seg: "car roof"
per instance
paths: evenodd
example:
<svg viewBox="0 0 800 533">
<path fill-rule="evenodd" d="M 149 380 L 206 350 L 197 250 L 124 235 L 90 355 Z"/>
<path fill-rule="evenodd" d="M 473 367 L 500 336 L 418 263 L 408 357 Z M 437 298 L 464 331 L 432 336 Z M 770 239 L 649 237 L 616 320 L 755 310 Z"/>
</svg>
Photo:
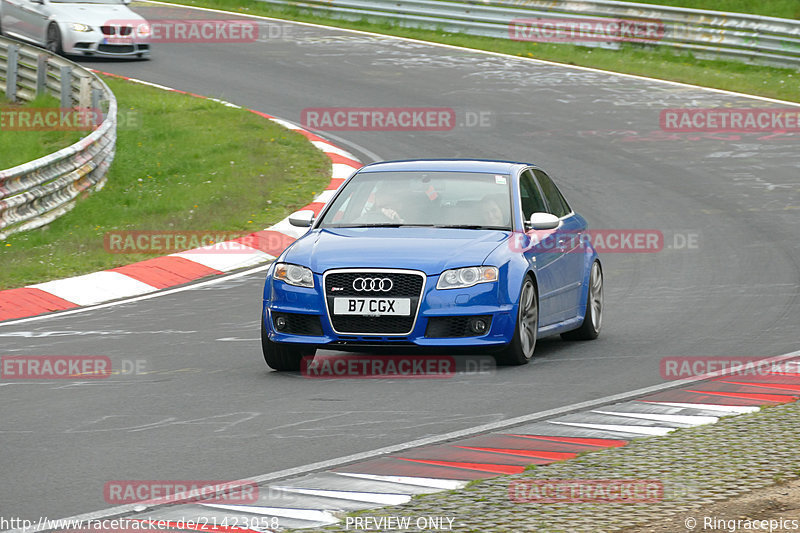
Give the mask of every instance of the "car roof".
<svg viewBox="0 0 800 533">
<path fill-rule="evenodd" d="M 511 174 L 518 166 L 532 166 L 526 163 L 510 161 L 470 159 L 419 159 L 417 160 L 406 160 L 388 161 L 373 163 L 362 168 L 359 172 L 398 171 L 441 171 L 464 172 L 479 172 L 505 174 Z"/>
</svg>

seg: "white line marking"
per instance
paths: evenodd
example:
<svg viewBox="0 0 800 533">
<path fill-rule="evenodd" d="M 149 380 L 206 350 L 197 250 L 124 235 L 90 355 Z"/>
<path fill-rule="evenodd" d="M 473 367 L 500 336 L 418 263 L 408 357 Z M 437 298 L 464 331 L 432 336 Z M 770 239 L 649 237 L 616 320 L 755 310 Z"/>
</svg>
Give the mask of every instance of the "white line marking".
<svg viewBox="0 0 800 533">
<path fill-rule="evenodd" d="M 643 402 L 649 404 L 676 407 L 690 408 L 725 412 L 735 414 L 742 414 L 756 412 L 760 410 L 760 408 L 755 406 L 734 406 L 710 404 L 678 403 L 680 402 Z"/>
<path fill-rule="evenodd" d="M 270 231 L 276 231 L 293 238 L 298 239 L 308 232 L 309 228 L 292 226 L 289 221 L 287 217 L 269 228 Z"/>
<path fill-rule="evenodd" d="M 32 288 L 41 290 L 78 305 L 92 305 L 109 300 L 113 300 L 124 297 L 136 296 L 159 290 L 155 287 L 120 273 L 106 270 L 88 274 L 50 281 L 27 286 L 26 288 Z"/>
<path fill-rule="evenodd" d="M 330 201 L 334 194 L 335 194 L 336 190 L 325 190 L 315 198 L 315 201 L 318 202 L 326 203 Z"/>
<path fill-rule="evenodd" d="M 578 427 L 582 428 L 625 433 L 656 436 L 663 436 L 673 431 L 678 428 L 657 427 L 647 426 L 631 426 L 625 425 L 603 424 L 568 422 L 548 421 L 554 424 Z"/>
<path fill-rule="evenodd" d="M 321 141 L 311 141 L 312 144 L 320 150 L 325 153 L 331 153 L 339 155 L 355 160 L 356 158 L 349 152 L 343 149 L 337 147 L 327 142 Z"/>
<path fill-rule="evenodd" d="M 294 123 L 284 119 L 273 117 L 271 120 L 284 127 L 291 130 L 302 130 L 302 127 Z"/>
<path fill-rule="evenodd" d="M 273 260 L 274 256 L 261 251 L 255 250 L 251 253 L 247 252 L 236 253 L 212 252 L 203 253 L 202 248 L 176 253 L 169 255 L 189 260 L 219 271 L 225 272 L 251 266 Z"/>
<path fill-rule="evenodd" d="M 287 518 L 309 521 L 321 522 L 325 524 L 330 524 L 337 523 L 339 520 L 329 512 L 311 509 L 298 509 L 274 507 L 268 507 L 241 505 L 220 504 L 201 504 L 205 507 L 209 507 L 255 514 L 259 514 Z"/>
<path fill-rule="evenodd" d="M 349 165 L 341 163 L 332 163 L 332 179 L 345 179 L 351 176 L 357 169 Z"/>
<path fill-rule="evenodd" d="M 328 131 L 317 133 L 312 130 L 308 130 L 328 140 L 334 141 L 339 145 L 345 145 L 353 148 L 357 152 L 359 152 L 364 155 L 373 162 L 382 160 L 382 158 L 377 154 L 359 144 L 342 137 L 334 134 Z M 354 158 L 354 160 L 360 160 L 360 158 Z"/>
<path fill-rule="evenodd" d="M 385 505 L 397 505 L 409 502 L 412 496 L 405 494 L 374 493 L 366 492 L 344 491 L 321 489 L 312 489 L 274 486 L 269 487 L 273 490 L 279 490 L 287 492 L 336 499 L 340 499 Z"/>
<path fill-rule="evenodd" d="M 458 489 L 467 485 L 466 481 L 433 478 L 383 475 L 334 472 L 337 475 L 379 481 L 437 489 L 452 490 Z"/>
<path fill-rule="evenodd" d="M 610 411 L 594 410 L 590 412 L 601 414 L 639 419 L 650 420 L 665 422 L 671 422 L 690 425 L 700 425 L 714 423 L 718 421 L 718 417 L 698 415 L 675 415 L 667 414 L 645 413 L 614 412 Z"/>
</svg>

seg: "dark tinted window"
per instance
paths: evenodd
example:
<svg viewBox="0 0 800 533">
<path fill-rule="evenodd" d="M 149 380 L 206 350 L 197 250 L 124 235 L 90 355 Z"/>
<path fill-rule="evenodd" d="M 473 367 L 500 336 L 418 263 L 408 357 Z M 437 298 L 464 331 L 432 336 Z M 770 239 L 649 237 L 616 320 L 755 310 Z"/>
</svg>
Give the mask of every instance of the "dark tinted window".
<svg viewBox="0 0 800 533">
<path fill-rule="evenodd" d="M 549 212 L 560 218 L 570 213 L 571 209 L 558 189 L 551 179 L 543 172 L 539 170 L 533 170 L 550 207 Z"/>
<path fill-rule="evenodd" d="M 531 171 L 527 170 L 522 175 L 520 179 L 520 188 L 522 212 L 524 220 L 529 220 L 531 215 L 535 212 L 547 212 L 540 192 L 534 181 Z"/>
</svg>

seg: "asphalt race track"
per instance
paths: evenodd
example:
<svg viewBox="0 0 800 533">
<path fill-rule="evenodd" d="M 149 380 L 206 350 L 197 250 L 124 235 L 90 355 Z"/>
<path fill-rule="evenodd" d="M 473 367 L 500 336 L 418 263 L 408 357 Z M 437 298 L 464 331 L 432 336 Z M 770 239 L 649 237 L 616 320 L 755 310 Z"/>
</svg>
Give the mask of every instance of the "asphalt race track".
<svg viewBox="0 0 800 533">
<path fill-rule="evenodd" d="M 459 125 L 449 131 L 333 131 L 329 138 L 368 163 L 375 158 L 497 158 L 535 162 L 551 173 L 572 205 L 595 228 L 657 229 L 665 233 L 664 249 L 657 253 L 603 254 L 606 279 L 604 330 L 597 342 L 571 343 L 555 338 L 541 341 L 531 365 L 442 380 L 317 380 L 269 371 L 261 355 L 258 328 L 263 272 L 160 297 L 87 312 L 0 327 L 2 355 L 108 355 L 116 369 L 139 365 L 148 372 L 88 382 L 39 381 L 0 383 L 3 422 L 0 430 L 1 514 L 28 519 L 65 517 L 106 508 L 102 488 L 108 480 L 142 479 L 227 480 L 271 472 L 579 402 L 660 383 L 659 362 L 665 356 L 771 356 L 796 351 L 800 302 L 800 157 L 796 134 L 667 134 L 660 130 L 659 117 L 663 109 L 688 107 L 778 107 L 772 103 L 688 87 L 393 39 L 286 23 L 280 36 L 242 44 L 159 44 L 151 61 L 79 61 L 87 66 L 226 100 L 299 123 L 305 107 L 447 107 L 455 110 Z M 150 18 L 198 17 L 183 9 L 139 6 L 136 10 Z M 680 247 L 688 235 L 698 243 L 690 249 Z"/>
</svg>

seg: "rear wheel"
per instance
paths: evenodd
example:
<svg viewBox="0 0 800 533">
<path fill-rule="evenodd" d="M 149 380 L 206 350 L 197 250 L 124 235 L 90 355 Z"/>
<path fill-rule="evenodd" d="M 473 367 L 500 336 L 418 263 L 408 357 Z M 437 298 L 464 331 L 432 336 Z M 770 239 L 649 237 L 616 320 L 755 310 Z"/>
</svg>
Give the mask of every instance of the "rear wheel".
<svg viewBox="0 0 800 533">
<path fill-rule="evenodd" d="M 265 361 L 268 366 L 277 371 L 297 371 L 301 369 L 301 362 L 304 356 L 313 357 L 315 349 L 286 344 L 276 343 L 269 339 L 267 330 L 262 317 L 261 326 L 261 333 L 262 349 Z"/>
<path fill-rule="evenodd" d="M 592 266 L 589 283 L 587 300 L 586 311 L 582 325 L 577 329 L 561 334 L 562 338 L 569 340 L 592 340 L 598 337 L 602 324 L 603 300 L 603 275 L 599 262 L 595 261 Z"/>
<path fill-rule="evenodd" d="M 61 35 L 59 28 L 55 23 L 51 23 L 47 28 L 46 45 L 46 49 L 54 54 L 63 55 L 63 49 Z"/>
<path fill-rule="evenodd" d="M 538 300 L 532 278 L 526 277 L 521 290 L 516 327 L 512 340 L 504 350 L 494 355 L 498 365 L 520 365 L 527 364 L 533 356 L 538 334 Z"/>
</svg>

